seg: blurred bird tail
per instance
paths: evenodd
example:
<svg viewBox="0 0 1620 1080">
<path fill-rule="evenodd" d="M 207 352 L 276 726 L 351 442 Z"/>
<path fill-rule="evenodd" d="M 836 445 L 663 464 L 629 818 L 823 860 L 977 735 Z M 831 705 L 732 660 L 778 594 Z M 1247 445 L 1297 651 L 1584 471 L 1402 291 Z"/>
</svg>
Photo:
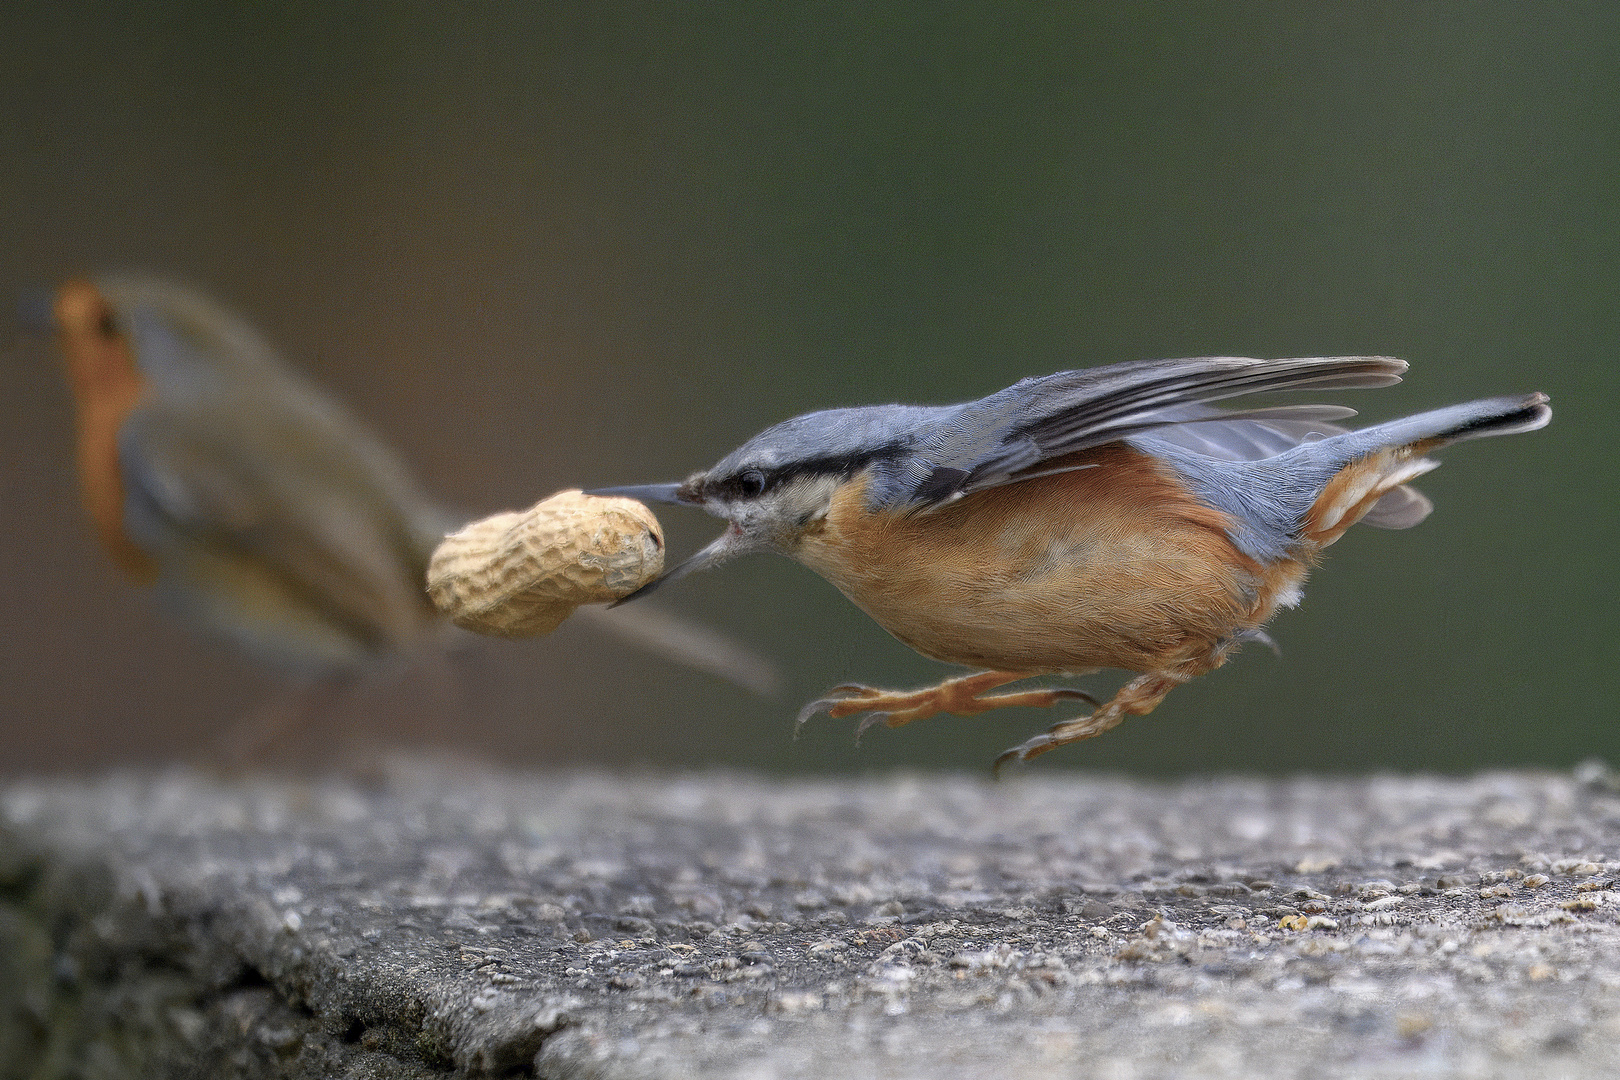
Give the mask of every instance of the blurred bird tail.
<svg viewBox="0 0 1620 1080">
<path fill-rule="evenodd" d="M 1421 521 L 1432 507 L 1428 500 L 1401 485 L 1439 466 L 1424 454 L 1464 440 L 1536 430 L 1550 422 L 1551 412 L 1546 394 L 1536 393 L 1485 399 L 1434 410 L 1300 446 L 1288 454 L 1312 457 L 1337 466 L 1305 513 L 1302 536 L 1322 548 L 1336 541 L 1351 524 L 1382 511 L 1375 523 L 1389 527 L 1407 527 Z M 1389 500 L 1389 507 L 1374 507 L 1382 500 Z"/>
<path fill-rule="evenodd" d="M 780 688 L 781 675 L 777 665 L 730 637 L 650 604 L 639 604 L 629 609 L 613 609 L 592 605 L 578 608 L 575 617 L 663 658 L 693 669 L 717 676 L 762 696 L 774 696 Z"/>
</svg>

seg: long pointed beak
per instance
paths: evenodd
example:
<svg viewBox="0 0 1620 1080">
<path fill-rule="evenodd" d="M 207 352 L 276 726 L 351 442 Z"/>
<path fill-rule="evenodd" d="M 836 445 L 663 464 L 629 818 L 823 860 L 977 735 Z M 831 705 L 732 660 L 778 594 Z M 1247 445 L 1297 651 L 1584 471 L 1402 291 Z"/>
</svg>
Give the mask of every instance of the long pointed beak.
<svg viewBox="0 0 1620 1080">
<path fill-rule="evenodd" d="M 699 551 L 641 588 L 608 606 L 614 608 L 636 599 L 644 597 L 665 584 L 682 578 L 693 572 L 711 567 L 754 548 L 745 541 L 740 530 L 730 526 L 721 536 Z"/>
<path fill-rule="evenodd" d="M 620 486 L 586 491 L 585 495 L 609 497 L 615 496 L 632 498 L 644 502 L 683 505 L 693 505 L 678 497 L 679 483 Z"/>
</svg>

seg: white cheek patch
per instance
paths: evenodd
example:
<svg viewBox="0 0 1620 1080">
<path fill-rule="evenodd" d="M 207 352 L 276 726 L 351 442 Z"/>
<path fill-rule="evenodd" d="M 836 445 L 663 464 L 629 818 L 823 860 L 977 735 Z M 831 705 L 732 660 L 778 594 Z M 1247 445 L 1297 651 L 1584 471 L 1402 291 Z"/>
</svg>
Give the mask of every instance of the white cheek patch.
<svg viewBox="0 0 1620 1080">
<path fill-rule="evenodd" d="M 840 480 L 835 477 L 823 476 L 803 479 L 784 487 L 774 498 L 773 515 L 782 519 L 806 523 L 824 518 L 830 509 L 831 502 L 841 485 Z"/>
<path fill-rule="evenodd" d="M 786 483 L 756 499 L 731 499 L 709 505 L 709 512 L 731 521 L 733 526 L 757 545 L 784 552 L 792 551 L 805 530 L 827 517 L 833 497 L 841 487 L 839 478 L 828 476 L 802 476 Z"/>
</svg>

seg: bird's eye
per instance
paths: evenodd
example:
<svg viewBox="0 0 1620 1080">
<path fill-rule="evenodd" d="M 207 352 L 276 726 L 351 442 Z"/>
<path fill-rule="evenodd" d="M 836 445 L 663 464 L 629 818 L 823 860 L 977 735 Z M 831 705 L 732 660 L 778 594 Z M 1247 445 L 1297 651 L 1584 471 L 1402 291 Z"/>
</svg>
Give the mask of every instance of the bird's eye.
<svg viewBox="0 0 1620 1080">
<path fill-rule="evenodd" d="M 759 469 L 748 469 L 739 474 L 737 481 L 738 489 L 743 498 L 753 498 L 759 496 L 765 489 L 765 476 Z"/>
</svg>

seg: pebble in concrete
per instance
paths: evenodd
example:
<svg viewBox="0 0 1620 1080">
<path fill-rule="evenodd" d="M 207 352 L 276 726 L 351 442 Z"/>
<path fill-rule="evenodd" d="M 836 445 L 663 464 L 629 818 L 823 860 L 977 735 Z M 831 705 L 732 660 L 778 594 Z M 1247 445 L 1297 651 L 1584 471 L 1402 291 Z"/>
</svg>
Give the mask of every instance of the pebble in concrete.
<svg viewBox="0 0 1620 1080">
<path fill-rule="evenodd" d="M 1041 772 L 998 784 L 964 776 L 909 776 L 877 781 L 786 781 L 740 776 L 528 775 L 403 763 L 381 782 L 216 781 L 192 774 L 12 783 L 0 792 L 0 1076 L 551 1077 L 1316 1076 L 1620 1075 L 1620 793 L 1606 770 L 1433 778 L 1155 783 Z"/>
</svg>

